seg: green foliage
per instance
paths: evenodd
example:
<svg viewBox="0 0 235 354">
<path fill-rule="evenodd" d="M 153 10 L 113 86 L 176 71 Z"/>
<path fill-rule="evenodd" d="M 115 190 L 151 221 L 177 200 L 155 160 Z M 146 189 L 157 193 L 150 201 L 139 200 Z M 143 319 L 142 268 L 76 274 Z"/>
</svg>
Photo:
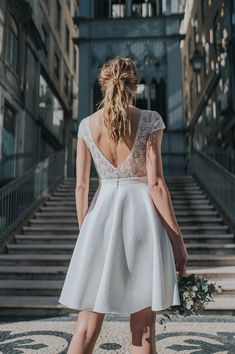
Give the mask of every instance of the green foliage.
<svg viewBox="0 0 235 354">
<path fill-rule="evenodd" d="M 160 324 L 164 324 L 166 322 L 166 318 L 171 321 L 171 316 L 183 315 L 184 317 L 192 315 L 198 315 L 200 310 L 204 309 L 206 305 L 211 301 L 215 302 L 213 301 L 213 294 L 217 291 L 215 286 L 216 282 L 212 283 L 206 278 L 197 276 L 193 273 L 182 277 L 178 279 L 178 286 L 181 305 L 177 306 L 172 306 L 163 311 L 168 312 L 163 314 L 164 317 L 162 317 L 159 322 Z"/>
</svg>

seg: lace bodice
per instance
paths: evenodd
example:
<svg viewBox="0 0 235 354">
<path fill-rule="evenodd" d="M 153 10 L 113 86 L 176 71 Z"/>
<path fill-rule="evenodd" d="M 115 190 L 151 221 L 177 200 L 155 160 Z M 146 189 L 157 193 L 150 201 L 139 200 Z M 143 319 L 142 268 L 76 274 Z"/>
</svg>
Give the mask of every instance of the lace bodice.
<svg viewBox="0 0 235 354">
<path fill-rule="evenodd" d="M 165 125 L 161 116 L 158 112 L 150 110 L 142 110 L 141 113 L 135 138 L 133 145 L 126 159 L 116 168 L 103 154 L 93 140 L 90 129 L 89 122 L 89 116 L 81 120 L 78 130 L 77 137 L 84 139 L 92 156 L 96 170 L 100 179 L 113 178 L 120 178 L 140 176 L 146 176 L 146 143 L 149 136 L 152 132 L 161 129 L 165 129 Z"/>
</svg>

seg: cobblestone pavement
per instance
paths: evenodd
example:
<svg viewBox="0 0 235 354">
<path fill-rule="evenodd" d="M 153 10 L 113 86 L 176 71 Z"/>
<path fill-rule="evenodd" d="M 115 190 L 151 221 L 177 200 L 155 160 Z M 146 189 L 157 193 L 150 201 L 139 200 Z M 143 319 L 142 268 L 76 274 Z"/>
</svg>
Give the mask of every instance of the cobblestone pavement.
<svg viewBox="0 0 235 354">
<path fill-rule="evenodd" d="M 167 321 L 166 325 L 160 325 L 158 321 L 161 317 L 157 315 L 156 328 L 156 340 L 157 350 L 159 354 L 170 354 L 179 353 L 188 354 L 192 353 L 207 354 L 235 354 L 235 317 L 231 316 L 202 316 L 195 316 L 174 318 L 171 322 Z M 71 339 L 76 324 L 77 316 L 72 315 L 65 317 L 59 317 L 45 319 L 13 321 L 0 322 L 0 353 L 15 354 L 25 353 L 30 354 L 42 354 L 46 353 L 53 354 L 66 354 L 66 349 Z M 113 353 L 126 354 L 130 353 L 130 344 L 129 317 L 110 316 L 106 315 L 100 336 L 97 342 L 94 353 L 95 354 Z"/>
</svg>

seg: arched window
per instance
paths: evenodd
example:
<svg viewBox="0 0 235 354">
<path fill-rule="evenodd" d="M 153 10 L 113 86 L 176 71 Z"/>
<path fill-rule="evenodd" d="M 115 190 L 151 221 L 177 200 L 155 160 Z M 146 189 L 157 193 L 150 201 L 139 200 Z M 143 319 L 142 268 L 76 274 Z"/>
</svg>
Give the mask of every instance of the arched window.
<svg viewBox="0 0 235 354">
<path fill-rule="evenodd" d="M 6 49 L 7 56 L 7 60 L 9 64 L 13 69 L 16 72 L 18 72 L 19 51 L 19 29 L 17 24 L 14 18 L 11 14 L 8 14 L 7 23 L 7 51 Z"/>
<path fill-rule="evenodd" d="M 155 79 L 153 80 L 152 81 L 150 85 L 150 109 L 152 110 L 156 110 L 157 108 L 157 97 L 158 85 Z"/>
<path fill-rule="evenodd" d="M 162 0 L 133 0 L 132 5 L 132 12 L 133 16 L 140 17 L 150 17 L 162 14 Z"/>
<path fill-rule="evenodd" d="M 93 111 L 96 111 L 97 110 L 97 106 L 100 102 L 102 98 L 102 95 L 100 86 L 98 80 L 95 80 L 95 81 L 93 85 Z"/>
<path fill-rule="evenodd" d="M 147 86 L 143 78 L 137 86 L 136 97 L 136 106 L 141 109 L 148 109 L 148 91 Z"/>
<path fill-rule="evenodd" d="M 158 84 L 157 101 L 157 111 L 161 114 L 166 124 L 167 118 L 167 88 L 165 80 L 162 78 L 161 78 Z"/>
<path fill-rule="evenodd" d="M 98 0 L 100 1 L 94 0 L 94 12 L 95 18 L 108 18 L 109 16 L 109 0 Z"/>
<path fill-rule="evenodd" d="M 125 0 L 112 0 L 112 17 L 115 18 L 125 17 Z"/>
</svg>

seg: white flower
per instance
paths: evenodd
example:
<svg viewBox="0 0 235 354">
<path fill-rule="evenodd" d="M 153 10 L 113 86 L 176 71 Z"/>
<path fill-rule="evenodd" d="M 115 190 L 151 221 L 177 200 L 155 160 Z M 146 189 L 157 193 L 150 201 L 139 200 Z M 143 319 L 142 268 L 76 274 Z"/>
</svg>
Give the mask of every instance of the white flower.
<svg viewBox="0 0 235 354">
<path fill-rule="evenodd" d="M 191 292 L 191 296 L 193 299 L 196 295 L 196 294 L 193 290 L 193 292 Z"/>
<path fill-rule="evenodd" d="M 193 301 L 189 300 L 188 302 L 187 300 L 186 307 L 188 310 L 191 309 L 191 305 L 193 305 Z"/>
<path fill-rule="evenodd" d="M 193 286 L 192 289 L 192 290 L 197 291 L 197 286 Z"/>
<path fill-rule="evenodd" d="M 207 292 L 208 290 L 208 285 L 206 284 L 204 285 L 202 285 L 202 289 Z"/>
</svg>

